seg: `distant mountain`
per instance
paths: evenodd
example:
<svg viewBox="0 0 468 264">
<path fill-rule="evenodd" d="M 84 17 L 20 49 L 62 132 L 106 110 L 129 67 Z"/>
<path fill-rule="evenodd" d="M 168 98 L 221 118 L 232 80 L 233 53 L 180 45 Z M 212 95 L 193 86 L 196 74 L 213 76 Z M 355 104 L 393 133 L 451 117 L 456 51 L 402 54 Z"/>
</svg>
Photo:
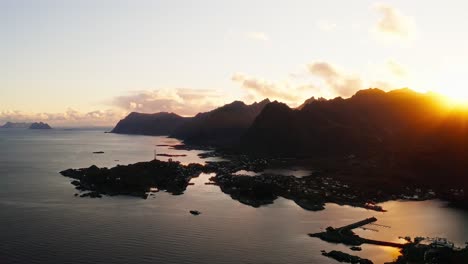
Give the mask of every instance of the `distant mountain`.
<svg viewBox="0 0 468 264">
<path fill-rule="evenodd" d="M 118 122 L 118 123 L 112 131 L 112 133 L 125 134 L 153 135 L 168 135 L 172 133 L 175 129 L 179 127 L 186 122 L 190 118 L 186 118 L 173 113 L 162 112 L 153 114 L 149 114 L 132 112 L 126 117 Z"/>
<path fill-rule="evenodd" d="M 51 129 L 53 128 L 46 123 L 40 122 L 34 122 L 36 123 L 32 123 L 29 127 L 29 129 Z"/>
<path fill-rule="evenodd" d="M 20 123 L 9 122 L 5 123 L 2 127 L 1 125 L 0 128 L 29 128 L 31 125 L 31 123 Z"/>
<path fill-rule="evenodd" d="M 270 101 L 267 99 L 248 105 L 240 101 L 236 101 L 208 112 L 198 114 L 176 129 L 170 136 L 183 139 L 185 143 L 192 144 L 210 145 L 219 146 L 227 146 L 239 143 L 241 137 L 247 130 L 261 111 Z"/>
<path fill-rule="evenodd" d="M 48 124 L 41 122 L 28 123 L 24 122 L 17 123 L 13 122 L 8 122 L 2 126 L 0 126 L 0 128 L 14 128 L 33 129 L 51 129 L 51 128 Z"/>
</svg>

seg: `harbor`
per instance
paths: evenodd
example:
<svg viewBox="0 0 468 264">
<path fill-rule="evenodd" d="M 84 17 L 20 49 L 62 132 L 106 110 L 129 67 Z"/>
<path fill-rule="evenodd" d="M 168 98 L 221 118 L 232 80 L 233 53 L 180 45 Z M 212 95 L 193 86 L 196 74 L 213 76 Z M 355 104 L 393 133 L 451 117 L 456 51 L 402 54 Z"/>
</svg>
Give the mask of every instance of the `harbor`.
<svg viewBox="0 0 468 264">
<path fill-rule="evenodd" d="M 371 239 L 363 238 L 355 234 L 352 230 L 358 228 L 377 222 L 377 218 L 371 217 L 348 225 L 336 228 L 332 227 L 327 227 L 325 232 L 313 233 L 309 234 L 310 237 L 316 237 L 328 242 L 335 243 L 340 243 L 351 246 L 359 246 L 363 244 L 370 244 L 382 246 L 386 246 L 398 248 L 404 248 L 408 243 L 404 244 L 386 241 L 375 240 Z"/>
</svg>

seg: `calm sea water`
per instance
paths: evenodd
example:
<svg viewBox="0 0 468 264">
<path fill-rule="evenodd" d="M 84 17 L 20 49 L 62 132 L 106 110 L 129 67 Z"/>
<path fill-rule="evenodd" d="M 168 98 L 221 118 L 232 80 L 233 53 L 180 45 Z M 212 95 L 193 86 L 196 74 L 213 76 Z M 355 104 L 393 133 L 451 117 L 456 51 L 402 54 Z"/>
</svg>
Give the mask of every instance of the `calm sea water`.
<svg viewBox="0 0 468 264">
<path fill-rule="evenodd" d="M 446 237 L 462 246 L 468 239 L 468 213 L 449 208 L 439 201 L 414 202 L 387 202 L 382 205 L 390 211 L 384 214 L 357 208 L 328 204 L 325 211 L 312 212 L 301 209 L 295 203 L 285 199 L 279 199 L 272 205 L 256 209 L 239 203 L 221 192 L 217 186 L 204 185 L 210 175 L 203 175 L 195 179 L 184 195 L 175 196 L 162 192 L 157 193 L 155 197 L 147 200 L 121 196 L 97 199 L 73 197 L 75 191 L 68 178 L 62 176 L 57 172 L 69 168 L 87 167 L 93 164 L 100 166 L 112 166 L 153 159 L 154 146 L 158 144 L 176 144 L 178 140 L 161 137 L 132 136 L 105 134 L 99 130 L 62 130 L 40 131 L 0 129 L 0 263 L 194 263 L 338 263 L 320 255 L 320 250 L 340 250 L 371 259 L 378 263 L 393 260 L 399 252 L 391 248 L 375 246 L 363 246 L 363 252 L 352 252 L 346 246 L 330 244 L 308 237 L 307 233 L 320 231 L 330 225 L 343 225 L 375 215 L 381 223 L 392 228 L 377 228 L 379 232 L 358 230 L 359 235 L 385 240 L 398 241 L 397 236 L 437 236 Z M 184 154 L 189 156 L 176 159 L 184 163 L 193 162 L 204 162 L 197 157 L 198 151 L 180 151 L 159 147 L 157 152 Z M 201 216 L 191 216 L 188 211 L 193 209 L 202 211 Z M 102 155 L 91 154 L 94 151 L 105 151 Z"/>
</svg>

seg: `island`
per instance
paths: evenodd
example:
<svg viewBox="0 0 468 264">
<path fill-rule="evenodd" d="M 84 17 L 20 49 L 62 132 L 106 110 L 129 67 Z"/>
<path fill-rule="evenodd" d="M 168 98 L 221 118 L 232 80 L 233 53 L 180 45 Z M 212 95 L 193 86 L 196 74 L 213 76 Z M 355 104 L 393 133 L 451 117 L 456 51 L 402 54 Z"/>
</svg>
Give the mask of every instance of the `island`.
<svg viewBox="0 0 468 264">
<path fill-rule="evenodd" d="M 148 193 L 153 188 L 166 191 L 173 194 L 182 194 L 186 189 L 191 178 L 196 177 L 203 171 L 203 166 L 198 164 L 183 165 L 178 162 L 165 162 L 157 160 L 146 162 L 141 162 L 125 166 L 120 165 L 112 168 L 99 168 L 94 165 L 88 168 L 63 170 L 60 174 L 75 179 L 71 184 L 75 185 L 77 190 L 86 191 L 82 196 L 89 196 L 85 193 L 91 193 L 98 198 L 101 194 L 108 195 L 114 195 L 121 194 L 141 197 L 146 198 Z"/>
<path fill-rule="evenodd" d="M 367 259 L 359 258 L 361 257 L 351 255 L 340 251 L 333 250 L 329 252 L 322 251 L 322 255 L 336 260 L 340 262 L 350 263 L 367 264 L 373 264 L 372 260 Z"/>
<path fill-rule="evenodd" d="M 32 123 L 29 127 L 29 129 L 52 129 L 52 128 L 49 124 L 41 122 L 34 122 L 36 123 Z"/>
<path fill-rule="evenodd" d="M 75 179 L 72 183 L 85 197 L 87 192 L 96 193 L 100 195 L 130 195 L 146 198 L 149 191 L 153 188 L 166 191 L 173 194 L 183 194 L 188 185 L 191 178 L 198 177 L 200 173 L 215 173 L 207 184 L 217 185 L 222 191 L 241 203 L 254 207 L 258 207 L 273 203 L 279 196 L 292 200 L 301 207 L 307 210 L 316 211 L 325 209 L 325 203 L 332 203 L 360 207 L 376 211 L 384 211 L 384 209 L 374 204 L 395 199 L 415 199 L 413 189 L 395 190 L 391 192 L 383 192 L 374 188 L 365 189 L 345 183 L 323 172 L 317 171 L 308 176 L 300 178 L 293 176 L 278 175 L 271 173 L 263 173 L 264 169 L 287 164 L 288 160 L 258 158 L 241 155 L 225 156 L 229 161 L 208 162 L 204 165 L 196 164 L 183 165 L 176 161 L 166 161 L 155 160 L 122 166 L 118 165 L 112 168 L 99 168 L 94 165 L 88 168 L 63 170 L 61 175 Z M 420 200 L 436 198 L 435 194 L 423 189 L 418 192 Z M 258 176 L 237 175 L 236 172 L 244 170 L 259 172 Z"/>
<path fill-rule="evenodd" d="M 52 128 L 49 124 L 42 122 L 35 122 L 31 123 L 25 122 L 6 122 L 4 125 L 0 126 L 0 128 L 9 129 L 52 129 Z"/>
<path fill-rule="evenodd" d="M 29 128 L 31 125 L 31 123 L 19 122 L 21 123 L 15 122 L 6 122 L 4 125 L 0 126 L 0 128 L 10 129 L 13 128 Z"/>
</svg>

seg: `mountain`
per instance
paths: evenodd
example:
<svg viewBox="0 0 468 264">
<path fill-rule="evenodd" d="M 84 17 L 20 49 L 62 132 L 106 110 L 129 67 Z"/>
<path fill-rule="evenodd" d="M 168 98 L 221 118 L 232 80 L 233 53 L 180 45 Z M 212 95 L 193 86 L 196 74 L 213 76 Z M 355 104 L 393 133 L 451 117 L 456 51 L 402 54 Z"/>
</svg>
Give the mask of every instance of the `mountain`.
<svg viewBox="0 0 468 264">
<path fill-rule="evenodd" d="M 1 125 L 0 128 L 29 128 L 31 125 L 31 123 L 20 123 L 9 122 L 5 123 L 2 127 Z"/>
<path fill-rule="evenodd" d="M 379 186 L 402 188 L 414 186 L 424 186 L 453 196 L 454 190 L 468 189 L 468 123 L 468 110 L 446 107 L 439 98 L 431 94 L 422 94 L 406 89 L 385 92 L 378 89 L 361 90 L 349 99 L 336 98 L 329 100 L 312 100 L 299 109 L 292 109 L 281 103 L 275 102 L 267 104 L 241 139 L 241 147 L 243 151 L 264 156 L 284 156 L 308 159 L 308 165 L 316 166 L 318 170 L 332 172 L 370 186 L 375 189 Z M 463 205 L 468 205 L 466 200 Z"/>
<path fill-rule="evenodd" d="M 39 122 L 34 122 L 36 123 L 32 123 L 29 127 L 29 129 L 52 129 L 47 123 Z"/>
<path fill-rule="evenodd" d="M 118 123 L 112 131 L 112 133 L 125 134 L 153 135 L 169 135 L 177 128 L 187 121 L 190 118 L 186 118 L 173 113 L 162 112 L 153 114 L 149 114 L 132 112 L 126 117 L 118 122 Z"/>
<path fill-rule="evenodd" d="M 297 109 L 301 110 L 303 108 L 307 105 L 314 102 L 319 101 L 326 101 L 326 99 L 322 97 L 318 98 L 312 97 L 308 99 L 302 104 L 295 109 Z"/>
<path fill-rule="evenodd" d="M 270 101 L 267 99 L 248 105 L 240 101 L 236 101 L 208 112 L 198 114 L 176 129 L 170 136 L 183 139 L 185 143 L 192 144 L 210 145 L 219 146 L 229 146 L 239 143 L 240 137 L 245 133 L 257 116 Z"/>
<path fill-rule="evenodd" d="M 378 89 L 359 90 L 355 95 L 348 99 L 338 98 L 327 100 L 309 100 L 299 108 L 292 109 L 282 103 L 274 102 L 266 106 L 243 137 L 243 145 L 248 148 L 269 153 L 279 153 L 291 155 L 319 155 L 339 153 L 343 154 L 366 153 L 400 145 L 404 142 L 413 143 L 419 142 L 422 138 L 427 138 L 435 129 L 440 130 L 437 126 L 452 114 L 437 106 L 437 99 L 433 96 L 414 92 L 408 89 L 396 90 L 387 93 Z"/>
</svg>

